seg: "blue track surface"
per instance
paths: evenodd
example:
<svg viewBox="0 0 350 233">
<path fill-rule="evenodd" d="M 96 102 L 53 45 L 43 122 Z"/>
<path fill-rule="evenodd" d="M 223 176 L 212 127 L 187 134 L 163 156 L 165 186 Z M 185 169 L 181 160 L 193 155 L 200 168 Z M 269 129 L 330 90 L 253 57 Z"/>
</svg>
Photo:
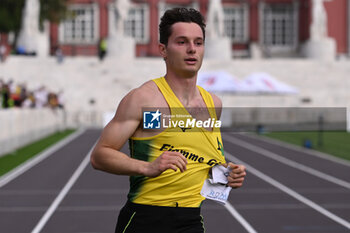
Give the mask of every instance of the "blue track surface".
<svg viewBox="0 0 350 233">
<path fill-rule="evenodd" d="M 328 159 L 312 155 L 306 151 L 295 149 L 250 136 L 226 133 L 223 138 L 227 158 L 236 161 L 240 161 L 247 165 L 247 177 L 243 188 L 231 191 L 229 202 L 232 208 L 209 201 L 205 202 L 202 209 L 207 233 L 236 233 L 251 232 L 274 233 L 286 232 L 321 233 L 327 232 L 332 233 L 350 232 L 350 163 L 335 162 Z M 100 134 L 100 130 L 87 130 L 77 138 L 58 150 L 41 162 L 0 188 L 0 233 L 17 233 L 31 232 L 35 228 L 43 232 L 53 233 L 94 232 L 114 232 L 115 223 L 120 209 L 125 203 L 128 189 L 128 177 L 112 175 L 94 170 L 89 163 L 85 166 L 83 161 Z M 83 168 L 81 173 L 76 171 L 81 164 Z M 127 146 L 122 149 L 127 153 Z M 71 179 L 74 173 L 76 179 Z"/>
</svg>

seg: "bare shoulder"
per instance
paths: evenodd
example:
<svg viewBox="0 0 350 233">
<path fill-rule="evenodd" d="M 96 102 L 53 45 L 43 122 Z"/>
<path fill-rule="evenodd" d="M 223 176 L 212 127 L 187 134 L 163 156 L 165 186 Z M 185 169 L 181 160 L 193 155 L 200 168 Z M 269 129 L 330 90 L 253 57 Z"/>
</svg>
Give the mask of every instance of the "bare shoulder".
<svg viewBox="0 0 350 233">
<path fill-rule="evenodd" d="M 156 84 L 151 80 L 146 82 L 139 87 L 136 88 L 132 90 L 124 97 L 120 103 L 121 105 L 125 104 L 129 106 L 130 107 L 142 107 L 147 106 L 152 103 L 154 102 L 154 98 L 158 90 Z"/>
<path fill-rule="evenodd" d="M 160 93 L 156 84 L 151 79 L 140 86 L 137 91 L 138 95 L 138 97 L 142 98 L 141 102 L 146 102 L 147 105 L 147 102 L 154 102 L 155 97 L 159 96 L 159 92 Z"/>
<path fill-rule="evenodd" d="M 132 90 L 127 94 L 124 97 L 120 102 L 115 116 L 120 118 L 120 117 L 128 119 L 135 118 L 139 119 L 142 115 L 142 108 L 145 107 L 164 106 L 164 99 L 157 86 L 152 80 L 146 82 L 139 87 Z"/>
<path fill-rule="evenodd" d="M 216 95 L 214 93 L 210 92 L 211 95 L 213 100 L 216 111 L 217 118 L 220 119 L 222 110 L 222 102 L 220 98 Z"/>
<path fill-rule="evenodd" d="M 214 106 L 217 108 L 222 108 L 222 102 L 220 98 L 216 95 L 214 93 L 210 92 L 211 95 L 214 103 Z"/>
<path fill-rule="evenodd" d="M 154 96 L 157 90 L 157 86 L 152 84 L 155 82 L 150 81 L 145 83 L 139 87 L 132 90 L 127 94 L 124 97 L 120 102 L 118 106 L 117 110 L 114 116 L 104 129 L 98 144 L 100 146 L 110 147 L 119 150 L 124 144 L 128 138 L 135 134 L 139 127 L 142 119 L 142 108 L 150 105 L 155 98 Z"/>
</svg>

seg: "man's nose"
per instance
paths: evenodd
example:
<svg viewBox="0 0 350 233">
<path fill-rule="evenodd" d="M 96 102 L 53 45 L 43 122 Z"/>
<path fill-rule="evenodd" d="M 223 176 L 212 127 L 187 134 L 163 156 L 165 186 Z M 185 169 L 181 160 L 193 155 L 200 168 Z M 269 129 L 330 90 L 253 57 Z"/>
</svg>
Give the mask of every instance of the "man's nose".
<svg viewBox="0 0 350 233">
<path fill-rule="evenodd" d="M 187 52 L 192 54 L 196 52 L 196 48 L 194 42 L 192 42 L 188 43 L 188 45 Z"/>
</svg>

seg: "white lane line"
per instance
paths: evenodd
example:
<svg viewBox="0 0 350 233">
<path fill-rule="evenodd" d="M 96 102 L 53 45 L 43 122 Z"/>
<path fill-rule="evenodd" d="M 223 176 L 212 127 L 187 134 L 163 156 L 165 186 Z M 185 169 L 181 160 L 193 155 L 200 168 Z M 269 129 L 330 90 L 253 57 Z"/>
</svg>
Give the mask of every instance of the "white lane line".
<svg viewBox="0 0 350 233">
<path fill-rule="evenodd" d="M 301 195 L 290 188 L 277 181 L 261 172 L 248 164 L 240 160 L 236 157 L 229 153 L 230 152 L 225 151 L 225 157 L 226 157 L 230 160 L 236 163 L 243 164 L 249 172 L 253 174 L 257 177 L 270 184 L 291 196 L 301 202 L 307 205 L 325 216 L 342 225 L 348 229 L 350 229 L 350 222 L 347 221 L 343 219 L 322 207 L 309 199 Z"/>
<path fill-rule="evenodd" d="M 289 166 L 307 173 L 317 177 L 348 189 L 350 189 L 350 183 L 330 175 L 312 168 L 297 162 L 291 160 L 281 156 L 277 154 L 267 150 L 261 147 L 256 146 L 239 139 L 236 138 L 230 135 L 227 135 L 224 137 L 230 139 L 227 141 L 245 148 L 249 150 L 260 154 L 274 160 Z"/>
<path fill-rule="evenodd" d="M 242 210 L 304 210 L 310 208 L 302 203 L 298 204 L 273 204 L 267 203 L 265 204 L 238 204 L 234 206 Z M 93 211 L 111 211 L 115 212 L 116 210 L 121 209 L 123 205 L 108 205 L 103 206 L 69 206 L 59 207 L 55 210 L 58 212 L 73 212 L 88 211 L 86 212 Z M 47 210 L 47 206 L 27 207 L 18 206 L 16 207 L 0 207 L 0 213 L 11 213 L 32 212 L 42 212 Z M 335 209 L 340 210 L 350 210 L 350 204 L 326 204 L 327 208 Z M 222 207 L 215 205 L 210 207 L 206 206 L 205 210 L 222 210 Z M 233 207 L 232 213 L 237 214 L 233 217 L 241 218 L 241 215 L 236 211 L 234 207 L 230 204 L 229 208 Z M 245 219 L 241 220 L 245 222 Z M 254 230 L 249 232 L 255 232 Z"/>
<path fill-rule="evenodd" d="M 56 189 L 48 190 L 35 190 L 19 189 L 17 190 L 2 190 L 0 193 L 0 197 L 3 196 L 12 196 L 16 195 L 17 196 L 38 195 L 53 195 L 57 194 L 60 190 L 61 189 L 54 190 Z M 76 195 L 108 195 L 123 194 L 127 194 L 129 190 L 127 189 L 97 189 L 99 190 L 91 189 L 76 189 L 71 191 L 71 194 Z"/>
<path fill-rule="evenodd" d="M 276 204 L 266 203 L 264 204 L 239 204 L 235 205 L 237 209 L 238 208 L 242 210 L 288 210 L 292 210 L 296 209 L 301 210 L 309 209 L 310 208 L 302 203 L 298 204 Z M 348 210 L 350 209 L 350 205 L 348 203 L 347 205 L 341 204 L 325 204 L 324 206 L 328 208 L 342 210 Z"/>
<path fill-rule="evenodd" d="M 244 134 L 244 136 L 257 140 L 263 141 L 271 144 L 279 146 L 288 148 L 288 149 L 301 152 L 317 157 L 333 162 L 338 163 L 345 166 L 349 166 L 350 168 L 350 161 L 337 157 L 318 151 L 305 148 L 292 144 L 274 139 L 268 137 L 258 136 L 257 136 L 253 134 Z"/>
<path fill-rule="evenodd" d="M 88 164 L 90 160 L 90 156 L 93 149 L 96 143 L 95 143 L 83 160 L 79 166 L 71 177 L 66 184 L 59 194 L 52 203 L 51 205 L 42 217 L 31 233 L 39 233 L 45 225 L 67 194 L 77 180 L 84 170 L 85 168 Z"/>
<path fill-rule="evenodd" d="M 225 207 L 238 222 L 250 233 L 257 233 L 257 231 L 242 217 L 232 205 L 228 202 L 226 202 Z"/>
<path fill-rule="evenodd" d="M 59 212 L 63 212 L 63 211 L 67 212 L 71 212 L 78 211 L 76 212 L 85 211 L 114 211 L 118 209 L 120 209 L 124 206 L 117 205 L 119 206 L 108 205 L 110 206 L 72 206 L 58 207 L 56 211 Z M 0 213 L 4 213 L 31 212 L 42 212 L 46 210 L 47 210 L 47 206 L 39 206 L 37 207 L 0 207 Z"/>
<path fill-rule="evenodd" d="M 50 147 L 40 153 L 34 157 L 28 160 L 22 164 L 4 175 L 0 177 L 0 188 L 2 187 L 16 178 L 22 174 L 54 153 L 81 135 L 86 131 L 82 129 L 81 129 L 68 136 L 68 137 L 62 140 Z"/>
</svg>

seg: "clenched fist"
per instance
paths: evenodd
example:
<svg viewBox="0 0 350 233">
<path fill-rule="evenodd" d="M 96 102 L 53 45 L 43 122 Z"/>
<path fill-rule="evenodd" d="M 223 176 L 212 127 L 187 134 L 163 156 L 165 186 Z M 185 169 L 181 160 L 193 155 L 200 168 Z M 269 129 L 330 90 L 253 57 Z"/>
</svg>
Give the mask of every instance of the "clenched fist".
<svg viewBox="0 0 350 233">
<path fill-rule="evenodd" d="M 224 164 L 223 166 L 230 168 L 231 171 L 227 177 L 228 181 L 227 185 L 233 188 L 238 188 L 242 186 L 244 181 L 245 175 L 246 177 L 245 167 L 244 165 L 240 165 L 229 162 L 228 164 Z"/>
</svg>

